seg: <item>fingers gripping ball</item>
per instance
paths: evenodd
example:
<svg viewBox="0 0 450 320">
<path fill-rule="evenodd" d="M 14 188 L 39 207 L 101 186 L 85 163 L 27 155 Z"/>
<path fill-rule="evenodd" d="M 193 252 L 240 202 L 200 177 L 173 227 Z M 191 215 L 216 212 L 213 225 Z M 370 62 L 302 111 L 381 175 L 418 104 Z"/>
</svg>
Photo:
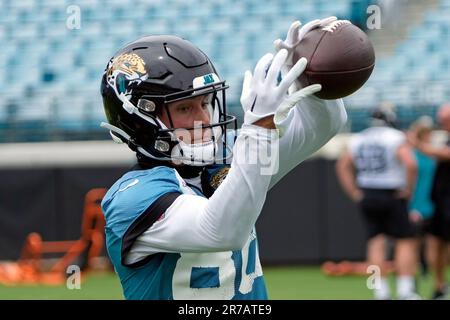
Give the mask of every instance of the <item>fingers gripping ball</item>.
<svg viewBox="0 0 450 320">
<path fill-rule="evenodd" d="M 295 47 L 293 55 L 293 62 L 297 61 L 304 56 L 308 62 L 306 69 L 298 79 L 303 87 L 318 83 L 322 85 L 322 90 L 314 95 L 322 99 L 335 99 L 347 96 L 358 90 L 369 78 L 373 70 L 375 62 L 375 55 L 373 47 L 367 35 L 360 29 L 347 20 L 336 20 L 322 27 L 313 29 L 307 33 L 299 44 Z"/>
</svg>

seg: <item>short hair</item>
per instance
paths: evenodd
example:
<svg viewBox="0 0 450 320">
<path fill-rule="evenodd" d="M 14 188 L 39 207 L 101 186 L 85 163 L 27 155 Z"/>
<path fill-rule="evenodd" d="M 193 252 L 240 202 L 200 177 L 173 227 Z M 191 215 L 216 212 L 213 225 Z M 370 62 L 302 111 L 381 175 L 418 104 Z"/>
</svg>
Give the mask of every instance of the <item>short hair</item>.
<svg viewBox="0 0 450 320">
<path fill-rule="evenodd" d="M 420 141 L 421 140 L 423 139 L 424 135 L 429 133 L 433 130 L 434 124 L 433 119 L 429 116 L 421 116 L 410 125 L 410 129 L 416 131 L 417 137 Z"/>
</svg>

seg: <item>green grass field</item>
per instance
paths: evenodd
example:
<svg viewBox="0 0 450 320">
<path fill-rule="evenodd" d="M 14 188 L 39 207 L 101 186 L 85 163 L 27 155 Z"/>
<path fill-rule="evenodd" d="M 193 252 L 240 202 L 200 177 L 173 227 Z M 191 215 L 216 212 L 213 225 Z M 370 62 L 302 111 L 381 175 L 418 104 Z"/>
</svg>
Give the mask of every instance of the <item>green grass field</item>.
<svg viewBox="0 0 450 320">
<path fill-rule="evenodd" d="M 328 277 L 322 273 L 318 267 L 266 267 L 264 271 L 270 299 L 372 299 L 372 293 L 366 286 L 366 278 L 357 276 L 335 277 Z M 0 299 L 119 299 L 123 299 L 119 281 L 114 273 L 90 273 L 83 282 L 79 290 L 70 290 L 63 286 L 22 286 L 8 287 L 0 285 Z M 419 292 L 424 298 L 429 298 L 432 292 L 430 276 L 419 278 Z M 391 276 L 391 285 L 394 286 L 395 280 Z M 446 274 L 450 277 L 450 268 Z"/>
</svg>

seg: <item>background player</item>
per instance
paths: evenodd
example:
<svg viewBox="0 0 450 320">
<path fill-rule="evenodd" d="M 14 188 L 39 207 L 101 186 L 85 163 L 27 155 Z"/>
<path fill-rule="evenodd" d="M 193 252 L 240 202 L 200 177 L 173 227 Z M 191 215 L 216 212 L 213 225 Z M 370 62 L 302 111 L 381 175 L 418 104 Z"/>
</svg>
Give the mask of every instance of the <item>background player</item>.
<svg viewBox="0 0 450 320">
<path fill-rule="evenodd" d="M 392 236 L 396 241 L 395 266 L 397 277 L 397 298 L 402 299 L 414 299 L 419 297 L 415 294 L 414 276 L 416 272 L 416 245 L 414 228 L 409 219 L 407 201 L 411 194 L 415 182 L 416 166 L 412 153 L 406 142 L 405 135 L 392 127 L 395 120 L 395 114 L 386 108 L 379 108 L 373 112 L 372 126 L 358 134 L 351 140 L 347 150 L 343 154 L 337 162 L 337 175 L 342 186 L 351 199 L 357 202 L 363 214 L 366 224 L 369 238 L 367 246 L 367 259 L 369 263 L 380 267 L 382 276 L 380 288 L 374 289 L 374 298 L 379 299 L 391 299 L 389 287 L 384 266 L 386 258 L 386 236 Z"/>
<path fill-rule="evenodd" d="M 446 146 L 440 147 L 433 146 L 430 142 L 420 140 L 417 136 L 411 135 L 410 138 L 411 143 L 420 151 L 425 154 L 434 158 L 438 161 L 433 187 L 432 197 L 435 205 L 435 212 L 432 218 L 430 228 L 430 232 L 433 236 L 430 242 L 430 260 L 434 268 L 435 282 L 435 290 L 433 298 L 438 299 L 445 298 L 448 294 L 448 287 L 445 281 L 445 268 L 447 264 L 448 246 L 450 239 L 450 144 L 450 140 L 447 140 Z M 438 110 L 437 119 L 441 126 L 448 134 L 450 131 L 450 104 L 445 104 Z"/>
<path fill-rule="evenodd" d="M 410 220 L 414 223 L 418 230 L 420 260 L 422 268 L 422 274 L 427 274 L 428 270 L 428 263 L 430 259 L 429 255 L 430 251 L 428 248 L 433 240 L 428 235 L 434 211 L 434 204 L 432 200 L 432 191 L 433 183 L 436 167 L 436 161 L 432 158 L 426 155 L 416 148 L 414 148 L 414 154 L 417 165 L 417 177 L 414 191 L 409 204 L 410 216 Z M 408 136 L 415 135 L 417 139 L 423 142 L 430 142 L 433 129 L 433 119 L 427 116 L 422 116 L 411 125 Z"/>
</svg>

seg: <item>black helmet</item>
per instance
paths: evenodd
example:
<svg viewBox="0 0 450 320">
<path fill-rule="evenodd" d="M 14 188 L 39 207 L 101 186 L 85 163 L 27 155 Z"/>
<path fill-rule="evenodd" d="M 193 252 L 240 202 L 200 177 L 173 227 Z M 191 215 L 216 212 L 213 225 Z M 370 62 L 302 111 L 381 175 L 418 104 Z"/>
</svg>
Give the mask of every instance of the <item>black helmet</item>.
<svg viewBox="0 0 450 320">
<path fill-rule="evenodd" d="M 114 141 L 127 143 L 132 150 L 150 159 L 164 161 L 168 160 L 196 166 L 202 166 L 223 160 L 232 155 L 227 144 L 227 126 L 233 124 L 236 130 L 236 118 L 226 113 L 225 91 L 228 87 L 219 77 L 209 58 L 190 42 L 175 36 L 162 35 L 144 37 L 128 44 L 111 58 L 106 68 L 102 79 L 101 90 L 105 112 L 109 124 L 103 123 L 102 126 L 108 129 Z M 211 95 L 211 102 L 209 106 L 211 123 L 207 125 L 202 125 L 201 128 L 212 128 L 212 141 L 195 145 L 187 145 L 176 137 L 167 105 L 172 102 L 195 97 L 202 95 Z M 172 127 L 167 128 L 156 115 L 165 107 Z M 191 130 L 195 128 L 183 128 Z"/>
<path fill-rule="evenodd" d="M 396 127 L 396 114 L 394 110 L 394 107 L 389 104 L 381 104 L 381 105 L 372 110 L 371 115 L 370 114 L 372 121 L 372 125 L 378 126 L 379 125 L 384 125 L 392 127 Z"/>
</svg>

